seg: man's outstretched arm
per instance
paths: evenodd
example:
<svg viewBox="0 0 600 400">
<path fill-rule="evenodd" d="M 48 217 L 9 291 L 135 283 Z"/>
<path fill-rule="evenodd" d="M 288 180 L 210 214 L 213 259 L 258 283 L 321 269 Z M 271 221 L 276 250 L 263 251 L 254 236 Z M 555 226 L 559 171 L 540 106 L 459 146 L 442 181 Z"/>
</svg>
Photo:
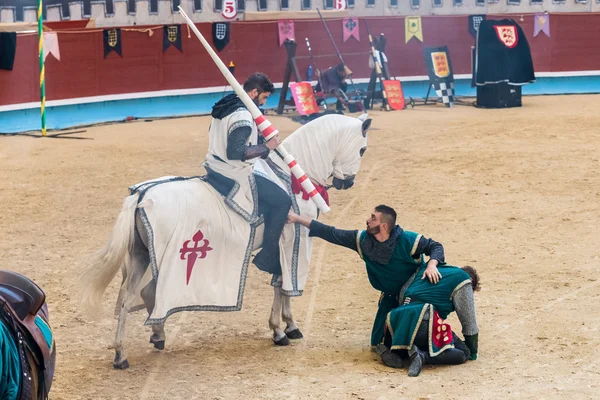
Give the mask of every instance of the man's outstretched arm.
<svg viewBox="0 0 600 400">
<path fill-rule="evenodd" d="M 300 216 L 294 213 L 289 213 L 288 218 L 288 223 L 297 223 L 310 229 L 309 237 L 318 237 L 327 241 L 333 244 L 345 247 L 355 251 L 357 251 L 357 238 L 358 230 L 343 230 L 321 223 L 317 221 Z"/>
</svg>

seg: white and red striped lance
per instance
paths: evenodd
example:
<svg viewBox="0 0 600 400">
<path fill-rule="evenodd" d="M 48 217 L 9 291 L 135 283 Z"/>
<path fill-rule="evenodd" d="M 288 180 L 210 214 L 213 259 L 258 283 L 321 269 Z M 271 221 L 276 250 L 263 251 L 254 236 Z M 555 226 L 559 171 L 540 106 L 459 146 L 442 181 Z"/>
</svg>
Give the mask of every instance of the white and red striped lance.
<svg viewBox="0 0 600 400">
<path fill-rule="evenodd" d="M 265 118 L 256 105 L 250 98 L 209 44 L 191 20 L 183 10 L 181 6 L 178 6 L 180 14 L 186 21 L 188 25 L 198 38 L 230 85 L 242 101 L 253 117 L 258 128 L 266 140 L 268 141 L 279 133 L 277 129 Z M 280 156 L 290 169 L 292 174 L 302 186 L 305 191 L 317 206 L 321 212 L 326 213 L 330 211 L 330 209 L 311 181 L 306 175 L 302 168 L 297 163 L 294 157 L 280 144 L 276 149 Z"/>
</svg>

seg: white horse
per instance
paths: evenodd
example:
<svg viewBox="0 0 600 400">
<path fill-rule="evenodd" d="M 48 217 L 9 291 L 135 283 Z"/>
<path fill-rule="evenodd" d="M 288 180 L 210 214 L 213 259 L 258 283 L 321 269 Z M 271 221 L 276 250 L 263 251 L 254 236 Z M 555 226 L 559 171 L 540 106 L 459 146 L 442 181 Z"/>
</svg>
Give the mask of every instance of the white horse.
<svg viewBox="0 0 600 400">
<path fill-rule="evenodd" d="M 123 279 L 115 312 L 119 315 L 114 347 L 116 353 L 113 366 L 119 370 L 129 367 L 123 346 L 123 338 L 127 313 L 146 307 L 149 316 L 146 323 L 152 326 L 151 343 L 159 350 L 164 349 L 165 341 L 164 322 L 169 315 L 175 312 L 189 310 L 234 311 L 241 309 L 245 279 L 251 251 L 261 248 L 262 236 L 262 221 L 252 224 L 226 205 L 221 195 L 201 178 L 172 178 L 167 177 L 133 186 L 131 195 L 125 199 L 111 236 L 103 249 L 96 254 L 84 271 L 82 277 L 82 307 L 88 311 L 97 311 L 104 291 L 121 268 Z M 175 307 L 153 319 L 156 305 L 174 293 L 179 294 L 179 288 L 160 289 L 180 270 L 166 269 L 168 275 L 160 274 L 163 257 L 156 256 L 155 226 L 171 235 L 183 226 L 187 220 L 178 222 L 176 216 L 180 209 L 178 203 L 191 203 L 194 210 L 202 210 L 195 229 L 210 230 L 212 238 L 219 237 L 226 242 L 224 249 L 247 248 L 242 265 L 230 265 L 215 257 L 217 265 L 207 266 L 208 256 L 202 268 L 197 267 L 192 272 L 194 279 L 214 267 L 217 275 L 203 276 L 210 299 L 201 306 Z M 333 186 L 338 190 L 351 188 L 367 145 L 367 132 L 372 121 L 365 114 L 358 118 L 338 115 L 326 115 L 304 125 L 287 138 L 282 144 L 295 157 L 313 183 L 327 188 L 329 178 L 333 177 Z M 282 276 L 273 276 L 274 300 L 269 321 L 275 345 L 288 345 L 290 339 L 301 339 L 302 335 L 292 317 L 290 296 L 300 296 L 308 274 L 312 242 L 307 229 L 298 225 L 286 225 L 280 241 L 280 250 L 282 261 Z M 261 170 L 291 194 L 294 211 L 310 218 L 318 218 L 318 210 L 312 200 L 304 199 L 303 193 L 293 195 L 290 168 L 278 157 L 272 153 L 266 162 L 268 167 L 255 166 L 255 173 Z M 215 298 L 229 292 L 238 299 L 232 306 L 219 308 L 211 303 Z M 240 281 L 239 288 L 227 289 L 224 279 L 231 280 L 231 275 Z M 151 227 L 146 210 L 152 210 L 155 216 Z M 205 294 L 192 289 L 192 294 L 201 297 Z M 280 327 L 281 317 L 286 324 L 285 331 Z M 195 236 L 196 246 L 204 238 Z M 189 263 L 186 280 L 190 281 Z M 176 211 L 167 211 L 170 206 Z M 234 250 L 223 250 L 228 254 Z"/>
</svg>

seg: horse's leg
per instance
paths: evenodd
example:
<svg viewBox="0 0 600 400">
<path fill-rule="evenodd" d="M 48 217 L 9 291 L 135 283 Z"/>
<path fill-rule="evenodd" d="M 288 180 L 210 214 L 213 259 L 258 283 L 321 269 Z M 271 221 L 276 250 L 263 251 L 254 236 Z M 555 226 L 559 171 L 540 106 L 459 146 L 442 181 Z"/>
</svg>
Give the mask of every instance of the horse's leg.
<svg viewBox="0 0 600 400">
<path fill-rule="evenodd" d="M 114 342 L 115 356 L 113 367 L 116 369 L 127 369 L 129 366 L 123 345 L 125 330 L 126 319 L 131 307 L 131 302 L 135 297 L 135 291 L 141 280 L 148 265 L 148 257 L 146 248 L 142 243 L 136 231 L 135 236 L 133 250 L 130 256 L 130 260 L 126 260 L 126 267 L 129 271 L 127 278 L 123 285 L 127 285 L 126 292 L 121 301 L 117 329 Z"/>
<path fill-rule="evenodd" d="M 285 335 L 290 339 L 302 339 L 303 337 L 302 333 L 298 328 L 293 318 L 291 310 L 291 297 L 281 294 L 282 300 L 282 319 L 286 324 Z"/>
<path fill-rule="evenodd" d="M 271 314 L 269 320 L 269 325 L 273 332 L 273 340 L 276 345 L 284 346 L 290 344 L 290 342 L 284 331 L 280 328 L 282 309 L 282 296 L 281 291 L 279 287 L 274 287 L 274 301 L 272 307 Z"/>
<path fill-rule="evenodd" d="M 144 301 L 147 310 L 149 315 L 151 315 L 155 305 L 156 282 L 153 279 L 147 286 L 143 288 L 141 292 L 141 296 Z M 162 323 L 160 324 L 153 324 L 152 327 L 153 334 L 150 337 L 150 343 L 153 344 L 156 349 L 160 350 L 164 350 L 166 337 L 164 330 L 164 324 Z"/>
</svg>

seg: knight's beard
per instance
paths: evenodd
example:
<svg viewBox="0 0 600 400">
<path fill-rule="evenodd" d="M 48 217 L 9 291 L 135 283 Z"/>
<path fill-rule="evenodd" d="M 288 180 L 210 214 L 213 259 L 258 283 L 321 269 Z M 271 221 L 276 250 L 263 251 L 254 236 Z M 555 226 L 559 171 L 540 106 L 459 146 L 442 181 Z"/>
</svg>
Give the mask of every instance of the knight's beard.
<svg viewBox="0 0 600 400">
<path fill-rule="evenodd" d="M 259 100 L 259 96 L 256 96 L 253 100 L 252 98 L 253 103 L 258 107 L 260 107 Z"/>
<path fill-rule="evenodd" d="M 380 225 L 378 225 L 374 227 L 367 227 L 367 231 L 366 229 L 367 234 L 374 235 L 378 234 L 380 231 Z"/>
</svg>

